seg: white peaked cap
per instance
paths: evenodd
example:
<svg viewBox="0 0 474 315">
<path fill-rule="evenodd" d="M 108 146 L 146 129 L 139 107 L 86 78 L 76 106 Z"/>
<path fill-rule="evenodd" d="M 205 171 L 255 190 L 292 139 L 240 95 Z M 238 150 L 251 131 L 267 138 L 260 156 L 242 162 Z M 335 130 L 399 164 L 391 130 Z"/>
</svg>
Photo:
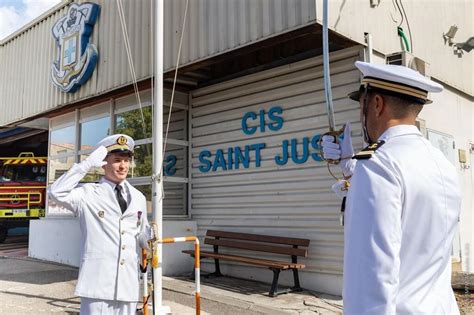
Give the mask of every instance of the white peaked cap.
<svg viewBox="0 0 474 315">
<path fill-rule="evenodd" d="M 130 136 L 123 134 L 117 134 L 108 136 L 100 141 L 97 145 L 97 147 L 102 146 L 106 148 L 108 153 L 133 153 L 135 144 L 134 140 Z"/>
<path fill-rule="evenodd" d="M 349 94 L 349 97 L 358 101 L 360 95 L 365 88 L 371 88 L 379 90 L 383 90 L 388 94 L 392 94 L 413 99 L 418 102 L 423 104 L 432 102 L 428 98 L 428 92 L 442 92 L 443 86 L 427 78 L 418 72 L 405 66 L 367 63 L 366 62 L 356 61 L 355 66 L 362 72 L 363 76 L 361 88 L 356 92 Z"/>
</svg>

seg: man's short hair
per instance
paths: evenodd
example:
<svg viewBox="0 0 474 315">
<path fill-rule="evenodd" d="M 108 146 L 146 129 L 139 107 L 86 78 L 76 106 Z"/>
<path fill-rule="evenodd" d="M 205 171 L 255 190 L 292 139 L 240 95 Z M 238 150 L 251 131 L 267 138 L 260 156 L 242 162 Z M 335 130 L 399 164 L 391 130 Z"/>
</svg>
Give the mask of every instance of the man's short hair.
<svg viewBox="0 0 474 315">
<path fill-rule="evenodd" d="M 417 117 L 423 108 L 424 105 L 421 104 L 409 99 L 392 95 L 388 95 L 380 91 L 369 91 L 367 96 L 371 98 L 377 94 L 383 97 L 384 101 L 389 107 L 391 111 L 394 118 L 396 119 L 400 119 L 408 117 Z"/>
<path fill-rule="evenodd" d="M 108 157 L 116 155 L 121 156 L 126 156 L 130 158 L 131 160 L 133 156 L 133 153 L 130 151 L 124 151 L 122 152 L 111 152 L 107 154 L 106 158 L 108 158 Z"/>
</svg>

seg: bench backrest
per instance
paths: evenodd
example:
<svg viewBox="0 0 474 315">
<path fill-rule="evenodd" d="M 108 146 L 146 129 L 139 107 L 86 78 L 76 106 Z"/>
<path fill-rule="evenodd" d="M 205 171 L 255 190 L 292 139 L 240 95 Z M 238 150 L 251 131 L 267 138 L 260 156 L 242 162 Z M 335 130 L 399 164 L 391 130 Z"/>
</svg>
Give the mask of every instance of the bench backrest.
<svg viewBox="0 0 474 315">
<path fill-rule="evenodd" d="M 226 247 L 241 249 L 279 254 L 295 256 L 307 257 L 307 248 L 297 248 L 297 246 L 302 247 L 308 247 L 310 241 L 307 239 L 292 238 L 275 236 L 262 235 L 245 233 L 230 232 L 224 231 L 208 230 L 206 234 L 205 244 Z M 282 245 L 290 245 L 288 246 L 280 246 Z"/>
</svg>

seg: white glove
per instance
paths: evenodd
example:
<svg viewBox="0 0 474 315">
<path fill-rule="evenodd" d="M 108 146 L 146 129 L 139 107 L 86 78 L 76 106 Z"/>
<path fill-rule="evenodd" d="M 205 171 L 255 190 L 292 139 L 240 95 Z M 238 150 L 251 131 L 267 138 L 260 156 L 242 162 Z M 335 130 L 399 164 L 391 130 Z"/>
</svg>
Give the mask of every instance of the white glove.
<svg viewBox="0 0 474 315">
<path fill-rule="evenodd" d="M 351 159 L 354 154 L 354 150 L 352 145 L 351 132 L 351 126 L 349 122 L 346 122 L 344 129 L 344 133 L 343 140 L 338 143 L 334 143 L 334 137 L 329 135 L 322 136 L 322 142 L 323 154 L 325 159 L 337 160 L 341 159 L 339 165 L 345 177 L 349 177 L 352 176 L 356 161 Z"/>
<path fill-rule="evenodd" d="M 150 249 L 148 242 L 147 236 L 143 233 L 141 233 L 137 236 L 139 244 L 140 247 L 149 251 Z"/>
<path fill-rule="evenodd" d="M 107 154 L 107 150 L 104 146 L 100 146 L 89 155 L 85 160 L 80 163 L 84 170 L 88 170 L 94 167 L 100 168 L 101 167 L 107 164 L 107 162 L 103 160 L 106 158 Z"/>
<path fill-rule="evenodd" d="M 348 188 L 347 189 L 347 184 L 345 180 L 340 180 L 333 184 L 331 188 L 336 195 L 342 200 L 343 198 L 347 196 Z"/>
</svg>

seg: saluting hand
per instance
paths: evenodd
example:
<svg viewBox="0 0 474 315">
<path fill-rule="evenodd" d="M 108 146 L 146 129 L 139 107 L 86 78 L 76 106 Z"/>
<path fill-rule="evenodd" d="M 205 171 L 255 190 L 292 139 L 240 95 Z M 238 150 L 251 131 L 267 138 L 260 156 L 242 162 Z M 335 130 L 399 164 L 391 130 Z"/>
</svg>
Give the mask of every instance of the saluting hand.
<svg viewBox="0 0 474 315">
<path fill-rule="evenodd" d="M 107 150 L 104 146 L 100 146 L 89 155 L 81 164 L 88 168 L 89 169 L 95 167 L 99 168 L 107 164 L 106 160 L 105 162 L 104 160 L 107 155 Z"/>
</svg>

